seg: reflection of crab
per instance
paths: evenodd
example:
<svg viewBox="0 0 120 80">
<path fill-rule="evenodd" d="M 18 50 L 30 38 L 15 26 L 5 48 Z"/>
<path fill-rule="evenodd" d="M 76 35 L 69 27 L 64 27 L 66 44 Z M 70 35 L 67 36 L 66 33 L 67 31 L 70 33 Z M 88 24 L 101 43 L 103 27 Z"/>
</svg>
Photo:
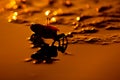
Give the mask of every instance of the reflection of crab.
<svg viewBox="0 0 120 80">
<path fill-rule="evenodd" d="M 37 53 L 32 54 L 30 59 L 27 61 L 33 61 L 33 63 L 42 63 L 44 61 L 47 63 L 52 63 L 53 59 L 51 58 L 56 57 L 57 57 L 58 53 L 57 51 L 57 47 L 53 45 L 49 46 L 48 44 L 44 44 L 40 47 L 42 48 L 36 52 Z"/>
<path fill-rule="evenodd" d="M 52 58 L 53 57 L 57 57 L 58 53 L 57 54 L 57 50 L 62 52 L 63 53 L 64 53 L 67 47 L 68 43 L 67 37 L 66 37 L 64 33 L 60 34 L 57 35 L 58 28 L 57 30 L 57 28 L 53 26 L 48 26 L 47 24 L 47 26 L 39 24 L 33 24 L 30 26 L 31 30 L 35 33 L 31 35 L 30 40 L 33 43 L 34 47 L 40 47 L 41 49 L 34 54 L 31 55 L 31 59 L 29 60 L 33 60 L 37 61 L 35 63 L 43 62 L 44 60 L 48 63 L 52 61 L 51 57 Z M 53 39 L 54 40 L 51 45 L 50 47 L 47 43 L 44 42 L 43 38 Z M 58 43 L 57 47 L 56 45 L 55 47 L 55 43 Z"/>
</svg>

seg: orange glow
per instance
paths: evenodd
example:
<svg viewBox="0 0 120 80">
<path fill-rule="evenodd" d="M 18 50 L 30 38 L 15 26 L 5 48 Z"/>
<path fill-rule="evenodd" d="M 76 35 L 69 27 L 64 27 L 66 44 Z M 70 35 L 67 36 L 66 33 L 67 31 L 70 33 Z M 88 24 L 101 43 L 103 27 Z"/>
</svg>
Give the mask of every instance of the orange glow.
<svg viewBox="0 0 120 80">
<path fill-rule="evenodd" d="M 47 16 L 52 12 L 49 10 L 47 10 L 45 13 L 46 17 Z"/>
<path fill-rule="evenodd" d="M 50 19 L 50 23 L 55 23 L 57 21 L 55 17 L 53 17 Z"/>
<path fill-rule="evenodd" d="M 11 4 L 11 6 L 16 4 L 16 1 L 15 0 L 11 0 L 9 4 L 10 6 Z"/>
<path fill-rule="evenodd" d="M 70 0 L 66 0 L 66 4 L 71 4 Z"/>
<path fill-rule="evenodd" d="M 13 20 L 17 20 L 18 12 L 14 12 L 13 14 L 8 17 L 8 22 L 12 22 Z"/>
<path fill-rule="evenodd" d="M 76 20 L 79 21 L 80 21 L 80 17 L 76 17 Z"/>
<path fill-rule="evenodd" d="M 63 14 L 63 13 L 62 9 L 59 9 L 55 11 L 54 10 L 53 15 L 56 15 Z"/>
<path fill-rule="evenodd" d="M 17 8 L 17 4 L 16 0 L 10 0 L 10 3 L 6 5 L 7 8 L 11 8 L 16 9 Z"/>
</svg>

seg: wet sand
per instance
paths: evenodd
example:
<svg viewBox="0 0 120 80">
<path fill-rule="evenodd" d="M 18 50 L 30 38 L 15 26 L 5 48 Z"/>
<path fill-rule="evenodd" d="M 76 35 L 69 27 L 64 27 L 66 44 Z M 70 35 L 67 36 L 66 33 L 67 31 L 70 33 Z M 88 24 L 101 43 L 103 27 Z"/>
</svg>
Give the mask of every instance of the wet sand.
<svg viewBox="0 0 120 80">
<path fill-rule="evenodd" d="M 33 64 L 30 62 L 24 62 L 24 59 L 29 57 L 32 53 L 36 51 L 36 49 L 31 49 L 30 46 L 29 41 L 27 41 L 27 36 L 28 38 L 31 34 L 29 27 L 24 24 L 20 24 L 10 23 L 7 22 L 7 16 L 10 14 L 6 12 L 4 13 L 6 14 L 1 13 L 3 14 L 0 17 L 0 25 L 1 23 L 0 32 L 1 39 L 0 42 L 1 46 L 0 47 L 1 52 L 0 55 L 0 80 L 49 80 L 74 80 L 72 79 L 79 80 L 120 80 L 120 58 L 119 60 L 120 52 L 120 43 L 114 43 L 107 45 L 91 44 L 87 43 L 77 44 L 79 43 L 73 44 L 69 44 L 67 51 L 69 53 L 73 55 L 65 55 L 59 52 L 58 60 L 59 58 L 60 60 L 55 62 L 52 64 Z M 108 34 L 118 34 L 119 32 L 119 30 L 113 30 L 109 32 L 109 31 L 104 30 L 104 28 L 100 29 L 99 28 L 100 32 L 93 34 L 98 34 L 105 35 L 105 33 Z M 61 32 L 65 32 L 66 33 L 72 30 L 69 26 L 71 25 L 58 25 L 57 23 L 57 25 Z M 39 20 L 40 22 L 44 24 L 45 23 L 44 20 Z M 104 4 L 105 4 L 110 0 L 105 0 Z M 60 26 L 65 26 L 67 27 L 62 27 Z"/>
</svg>

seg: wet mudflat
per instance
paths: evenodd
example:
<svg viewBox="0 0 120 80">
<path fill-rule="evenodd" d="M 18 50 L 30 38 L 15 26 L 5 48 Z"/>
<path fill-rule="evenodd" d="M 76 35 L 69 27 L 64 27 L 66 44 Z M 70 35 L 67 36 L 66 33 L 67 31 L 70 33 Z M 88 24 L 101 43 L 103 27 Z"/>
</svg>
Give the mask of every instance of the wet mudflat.
<svg viewBox="0 0 120 80">
<path fill-rule="evenodd" d="M 48 4 L 48 2 L 43 0 L 34 0 L 32 5 L 32 0 L 30 0 L 30 2 L 22 4 L 17 4 L 21 7 L 17 7 L 13 8 L 12 6 L 5 6 L 10 4 L 5 0 L 5 1 L 0 1 L 1 6 L 0 7 L 0 15 L 1 13 L 0 20 L 0 25 L 1 23 L 0 32 L 1 38 L 0 42 L 1 46 L 0 48 L 1 52 L 0 54 L 1 58 L 0 63 L 1 68 L 0 69 L 1 73 L 0 74 L 0 79 L 3 80 L 34 80 L 32 79 L 39 80 L 45 80 L 49 79 L 58 80 L 64 80 L 68 79 L 73 80 L 73 79 L 80 80 L 119 80 L 120 68 L 119 70 L 120 64 L 120 58 L 119 60 L 120 52 L 120 44 L 119 46 L 120 40 L 120 32 L 119 34 L 120 28 L 120 10 L 119 12 L 120 6 L 120 1 L 118 0 L 114 1 L 110 0 L 94 0 L 90 1 L 86 0 L 82 1 L 83 0 L 71 0 L 71 4 L 65 4 L 64 1 L 60 1 L 60 0 Z M 29 28 L 29 24 L 31 23 L 35 23 L 46 24 L 46 17 L 45 12 L 48 10 L 52 11 L 51 12 L 50 17 L 50 25 L 53 25 L 60 29 L 60 33 L 64 32 L 68 35 L 69 43 L 67 50 L 67 52 L 73 55 L 64 55 L 60 53 L 58 57 L 60 60 L 55 62 L 52 64 L 40 64 L 34 65 L 36 64 L 28 63 L 24 62 L 24 59 L 30 56 L 31 54 L 32 53 L 36 51 L 36 49 L 31 49 L 29 43 L 26 38 L 30 36 L 31 32 Z"/>
</svg>

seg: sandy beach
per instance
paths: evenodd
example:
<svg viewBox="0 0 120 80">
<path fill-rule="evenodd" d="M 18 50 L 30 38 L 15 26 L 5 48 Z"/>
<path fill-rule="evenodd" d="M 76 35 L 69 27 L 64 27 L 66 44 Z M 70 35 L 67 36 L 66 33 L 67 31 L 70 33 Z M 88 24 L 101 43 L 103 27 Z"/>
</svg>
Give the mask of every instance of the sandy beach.
<svg viewBox="0 0 120 80">
<path fill-rule="evenodd" d="M 93 0 L 89 1 L 85 0 L 74 0 L 76 1 L 71 0 L 72 3 L 73 1 L 73 6 L 69 7 L 63 6 L 59 1 L 52 6 L 54 7 L 46 7 L 47 1 L 43 0 L 35 0 L 34 5 L 37 4 L 34 9 L 37 10 L 40 9 L 40 13 L 39 11 L 33 15 L 23 14 L 19 16 L 21 17 L 22 15 L 22 20 L 26 20 L 28 21 L 24 23 L 14 22 L 9 23 L 8 21 L 8 17 L 12 12 L 13 14 L 14 10 L 11 11 L 6 9 L 5 6 L 8 2 L 7 3 L 7 0 L 3 1 L 0 1 L 1 6 L 0 7 L 0 26 L 1 24 L 0 31 L 0 45 L 1 43 L 0 50 L 1 50 L 0 57 L 0 80 L 74 80 L 120 80 L 120 57 L 119 59 L 120 53 L 120 21 L 120 14 L 119 10 L 117 13 L 118 7 L 120 10 L 120 5 L 119 7 L 120 1 L 118 0 L 103 0 L 105 1 L 99 0 Z M 68 55 L 62 54 L 60 51 L 58 57 L 59 61 L 56 61 L 51 64 L 34 64 L 31 62 L 25 62 L 24 59 L 30 57 L 31 54 L 37 51 L 37 49 L 32 49 L 30 48 L 30 44 L 27 38 L 31 36 L 32 32 L 29 27 L 28 25 L 32 22 L 44 24 L 46 24 L 46 17 L 44 14 L 45 11 L 49 9 L 54 11 L 58 9 L 60 7 L 66 13 L 55 16 L 60 22 L 51 23 L 50 25 L 53 25 L 60 29 L 60 33 L 66 33 L 73 32 L 73 37 L 68 37 L 69 41 L 68 49 L 65 51 L 72 55 Z M 92 34 L 88 32 L 89 33 L 85 32 L 80 33 L 81 29 L 82 28 L 89 26 L 98 30 L 98 32 L 93 32 Z M 75 20 L 77 16 L 81 16 L 80 26 L 75 26 L 77 25 L 72 24 L 72 22 L 78 22 Z M 103 9 L 103 11 L 101 11 L 99 7 L 104 6 L 102 5 L 107 6 L 111 5 L 112 7 L 111 9 L 107 8 Z M 110 25 L 118 26 L 117 27 L 107 29 L 105 28 Z M 72 11 L 74 12 L 73 15 L 69 15 Z M 91 16 L 90 18 L 86 17 L 85 18 L 82 16 Z M 63 23 L 60 19 L 64 19 Z M 61 6 L 57 6 L 58 3 Z M 40 6 L 41 7 L 42 7 L 42 12 L 41 10 Z M 37 1 L 42 3 L 37 3 Z M 19 11 L 18 9 L 14 11 Z M 100 26 L 104 26 L 102 27 L 100 29 Z M 111 15 L 109 14 L 111 11 Z M 65 14 L 67 14 L 67 18 L 66 16 Z M 106 15 L 102 15 L 105 14 L 106 12 Z M 95 40 L 93 38 L 94 36 Z M 75 37 L 78 36 L 77 38 Z"/>
</svg>

